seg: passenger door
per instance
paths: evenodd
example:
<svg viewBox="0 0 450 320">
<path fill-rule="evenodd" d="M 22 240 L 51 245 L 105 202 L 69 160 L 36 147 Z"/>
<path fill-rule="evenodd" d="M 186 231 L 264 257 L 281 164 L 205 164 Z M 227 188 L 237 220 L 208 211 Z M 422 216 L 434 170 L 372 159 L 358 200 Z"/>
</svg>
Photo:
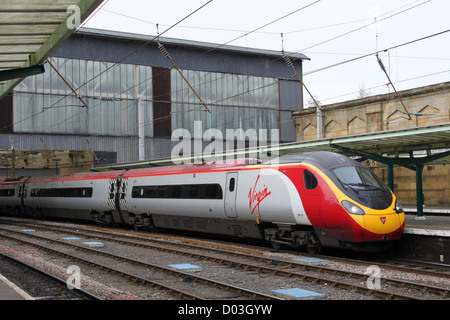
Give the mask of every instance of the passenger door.
<svg viewBox="0 0 450 320">
<path fill-rule="evenodd" d="M 317 179 L 313 173 L 307 169 L 300 169 L 301 179 L 304 183 L 300 183 L 302 191 L 301 196 L 303 206 L 308 217 L 313 224 L 317 224 L 321 216 L 320 203 L 321 205 L 321 197 L 320 190 L 318 187 L 318 183 Z"/>
<path fill-rule="evenodd" d="M 236 172 L 230 172 L 232 173 L 227 173 L 226 188 L 225 193 L 225 212 L 227 217 L 233 218 L 237 218 L 236 206 L 237 184 L 238 173 Z"/>
</svg>

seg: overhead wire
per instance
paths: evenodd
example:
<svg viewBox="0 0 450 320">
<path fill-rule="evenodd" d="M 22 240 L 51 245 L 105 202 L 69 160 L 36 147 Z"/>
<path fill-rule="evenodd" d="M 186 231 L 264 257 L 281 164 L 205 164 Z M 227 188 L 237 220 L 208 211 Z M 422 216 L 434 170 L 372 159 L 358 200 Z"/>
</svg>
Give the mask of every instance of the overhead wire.
<svg viewBox="0 0 450 320">
<path fill-rule="evenodd" d="M 227 32 L 245 33 L 244 36 L 252 33 L 274 35 L 278 35 L 280 32 L 262 31 L 261 30 L 253 31 L 240 29 L 220 28 L 214 27 L 198 26 L 180 25 L 175 28 L 179 28 L 214 31 Z M 289 31 L 285 31 L 284 34 L 290 34 L 310 31 L 315 30 L 322 29 L 344 25 L 357 23 L 362 22 L 367 20 L 365 19 L 359 19 L 361 20 L 356 20 L 341 22 L 320 26 L 303 29 Z M 106 9 L 102 9 L 102 11 L 117 15 L 123 17 L 147 24 L 163 26 L 169 26 L 162 24 L 138 18 L 132 16 Z"/>
<path fill-rule="evenodd" d="M 360 56 L 356 58 L 345 61 L 338 64 L 333 65 L 328 67 L 317 70 L 312 71 L 304 73 L 304 75 L 306 75 L 326 69 L 332 67 L 342 64 L 357 60 L 357 59 L 361 59 L 372 55 L 377 55 L 375 54 L 383 52 L 385 51 L 412 43 L 430 38 L 431 37 L 442 34 L 446 32 L 450 31 L 450 30 L 446 30 L 446 31 L 438 33 L 434 35 L 432 35 L 418 39 L 402 44 L 386 49 L 366 55 Z M 31 118 L 33 115 L 29 117 L 25 119 L 27 119 Z M 125 90 L 128 91 L 129 89 Z M 22 122 L 24 120 L 23 118 Z"/>
<path fill-rule="evenodd" d="M 416 39 L 415 41 L 411 41 L 413 42 L 418 41 L 429 38 L 430 37 L 432 36 L 427 36 L 429 37 L 423 37 L 425 38 Z M 396 46 L 396 47 L 404 45 L 411 43 L 412 42 L 408 42 L 408 43 L 403 44 Z M 124 91 L 126 91 L 130 90 L 128 89 L 126 90 Z M 65 120 L 63 121 L 65 121 L 69 120 L 67 119 Z M 153 120 L 157 120 L 159 119 L 155 119 Z M 102 103 L 102 102 L 103 101 L 99 102 Z M 440 34 L 442 33 L 437 33 Z M 223 100 L 225 100 L 224 98 Z"/>
<path fill-rule="evenodd" d="M 265 26 L 269 25 L 270 23 L 259 28 L 255 29 L 252 31 L 248 32 L 240 37 L 234 39 L 226 43 L 221 45 L 222 46 L 234 41 L 247 35 L 254 32 L 258 32 L 259 30 Z M 305 75 L 320 71 L 322 70 L 317 69 L 319 70 L 314 70 L 308 73 L 305 73 Z M 373 53 L 371 54 L 360 57 L 359 56 L 356 60 L 358 59 L 361 59 L 366 56 L 374 55 L 376 53 Z M 426 38 L 420 38 L 422 39 L 417 39 L 416 41 L 424 40 Z M 116 63 L 117 64 L 126 59 L 125 57 L 124 59 L 123 59 Z M 384 51 L 385 50 L 379 50 L 381 51 L 376 51 L 380 53 Z M 327 69 L 333 66 L 329 66 L 325 68 Z M 352 59 L 348 62 L 353 61 L 356 59 Z M 88 81 L 88 82 L 93 80 L 95 77 Z M 102 73 L 106 71 L 108 70 L 104 70 Z M 405 43 L 407 44 L 402 44 L 405 45 L 410 43 Z M 84 86 L 87 82 L 84 84 L 83 84 Z M 346 63 L 348 63 L 347 62 L 343 62 Z M 396 47 L 391 47 L 394 48 Z"/>
<path fill-rule="evenodd" d="M 438 75 L 446 73 L 450 73 L 450 69 L 442 71 L 427 74 L 410 78 L 395 81 L 396 84 L 415 80 L 424 78 Z M 360 91 L 353 91 L 351 92 L 345 93 L 338 96 L 331 97 L 323 99 L 321 99 L 321 102 L 329 100 L 333 100 L 335 99 L 344 97 L 357 94 Z M 372 90 L 384 87 L 386 86 L 386 84 L 382 84 L 382 85 L 375 86 L 368 88 L 364 89 L 369 92 Z"/>
<path fill-rule="evenodd" d="M 125 60 L 130 56 L 157 39 L 157 38 L 170 30 L 178 25 L 192 15 L 200 10 L 214 0 L 211 0 L 206 3 L 167 29 L 158 35 L 149 40 L 139 47 L 133 51 L 98 74 L 75 89 L 77 91 L 88 83 L 92 81 L 98 77 L 102 74 L 114 67 Z M 282 16 L 251 31 L 237 38 L 231 40 L 224 44 L 222 44 L 199 55 L 196 58 L 211 51 L 219 48 L 236 40 L 248 35 L 283 19 L 293 14 L 303 10 L 321 1 L 322 0 L 317 0 L 291 12 Z M 55 105 L 56 105 L 68 96 L 67 94 L 48 108 L 50 108 Z"/>
<path fill-rule="evenodd" d="M 231 40 L 213 49 L 219 48 L 234 41 L 257 31 L 280 20 L 285 18 L 310 6 L 315 4 L 321 0 L 318 0 L 303 7 L 289 13 L 268 23 L 249 32 L 248 32 L 241 36 Z M 124 60 L 149 43 L 155 40 L 159 36 L 157 36 L 145 43 L 140 47 L 114 64 L 91 79 L 79 87 L 80 88 L 100 75 Z M 167 29 L 163 33 L 159 34 L 161 35 L 166 32 L 175 27 L 190 16 L 211 2 L 211 0 L 195 11 Z M 404 12 L 413 8 L 413 7 L 405 10 L 401 12 L 394 14 L 396 15 Z M 419 6 L 432 0 L 427 0 L 427 1 L 416 6 L 415 7 Z M 382 19 L 384 20 L 395 15 L 393 15 Z M 55 103 L 55 104 L 59 103 L 61 100 Z M 331 41 L 331 39 L 326 41 Z M 350 31 L 353 32 L 355 31 Z M 211 50 L 207 51 L 208 52 Z"/>
<path fill-rule="evenodd" d="M 89 80 L 85 82 L 73 91 L 78 91 L 84 86 L 98 77 L 102 74 L 114 67 L 128 58 L 152 42 L 155 41 L 158 36 L 155 36 L 119 60 Z M 168 28 L 163 31 L 160 35 L 166 33 L 202 9 L 209 4 L 215 0 L 209 0 L 201 6 L 196 9 Z M 42 113 L 56 105 L 63 100 L 67 98 L 71 94 L 67 94 L 52 105 L 41 111 L 26 118 L 20 121 L 24 121 L 34 117 Z M 17 124 L 15 123 L 10 126 Z M 95 14 L 98 12 L 96 10 Z"/>
<path fill-rule="evenodd" d="M 381 22 L 396 16 L 400 14 L 404 13 L 416 8 L 432 1 L 433 0 L 427 0 L 423 2 L 414 6 L 393 14 L 383 18 L 379 20 L 377 19 L 373 22 L 370 24 L 366 24 L 363 26 L 357 28 L 338 35 L 320 42 L 295 52 L 295 53 L 299 53 L 315 47 L 329 42 L 340 38 L 346 36 L 355 32 L 366 28 L 370 26 Z M 397 9 L 392 11 L 391 12 L 395 11 L 399 9 Z"/>
<path fill-rule="evenodd" d="M 181 23 L 202 9 L 209 4 L 215 0 L 209 0 L 201 6 L 196 9 L 180 20 L 166 29 L 158 35 L 147 41 L 140 46 L 129 53 L 116 62 L 115 61 L 112 65 L 96 75 L 92 78 L 84 83 L 76 89 L 74 90 L 78 91 L 81 88 L 101 75 L 118 64 L 124 61 L 154 41 L 160 36 L 166 33 L 172 29 L 177 25 Z M 67 95 L 60 100 L 54 104 L 58 104 L 61 100 L 67 97 Z"/>
<path fill-rule="evenodd" d="M 71 117 L 65 119 L 58 123 L 54 123 L 49 127 L 44 130 L 45 131 L 51 128 L 62 124 L 66 122 L 72 118 L 80 117 L 80 114 L 75 114 Z M 170 118 L 170 116 L 165 116 L 158 118 L 154 119 L 150 119 L 149 122 L 144 122 L 145 125 L 149 124 L 153 124 L 164 120 Z M 247 94 L 249 91 L 246 91 L 239 94 L 229 97 L 223 98 L 222 100 L 218 100 L 211 105 L 220 106 L 219 103 L 237 96 L 241 94 Z M 265 117 L 267 115 L 279 112 L 279 110 L 267 109 L 272 111 L 270 111 L 254 117 L 253 118 Z M 132 105 L 136 104 L 136 99 L 124 99 L 120 98 L 120 100 L 128 100 L 131 102 L 124 108 L 127 108 Z M 256 91 L 265 87 L 276 85 L 275 83 L 270 83 L 270 84 L 255 88 L 250 91 Z M 243 119 L 238 119 L 233 122 L 227 122 L 221 126 L 226 126 L 231 123 L 232 125 L 237 124 L 238 121 Z M 103 103 L 105 101 L 99 101 L 99 104 L 91 106 L 91 111 Z M 128 132 L 121 132 L 125 135 L 130 133 L 130 137 L 135 136 L 134 132 L 126 131 Z M 92 134 L 88 136 L 90 137 L 103 136 L 102 132 L 97 134 Z M 128 87 L 127 89 L 118 94 L 119 95 L 125 92 L 130 90 Z M 90 117 L 95 118 L 95 114 L 90 114 Z M 134 126 L 128 129 L 134 131 Z M 154 102 L 156 100 L 150 100 L 146 99 L 146 101 L 150 101 Z M 223 77 L 215 80 L 219 80 L 225 78 L 226 76 Z M 186 104 L 193 105 L 196 103 L 186 103 Z M 102 110 L 98 110 L 98 112 L 102 113 Z M 176 101 L 172 101 L 172 103 L 176 103 Z M 253 107 L 245 107 L 248 109 Z M 82 111 L 86 113 L 86 110 Z M 111 98 L 114 100 L 116 98 Z"/>
<path fill-rule="evenodd" d="M 426 36 L 409 41 L 401 44 L 390 47 L 367 54 L 361 55 L 357 57 L 347 60 L 340 62 L 327 66 L 303 73 L 303 76 L 311 74 L 339 66 L 365 58 L 372 56 L 374 56 L 377 54 L 408 45 L 435 37 L 442 35 L 446 33 L 450 32 L 450 29 L 449 29 L 439 32 Z"/>
<path fill-rule="evenodd" d="M 216 47 L 213 49 L 217 49 L 222 47 L 237 40 L 247 36 L 260 30 L 279 21 L 288 17 L 305 9 L 316 4 L 322 0 L 317 0 L 304 6 L 280 17 L 265 24 L 251 31 L 247 32 L 244 34 Z"/>
</svg>

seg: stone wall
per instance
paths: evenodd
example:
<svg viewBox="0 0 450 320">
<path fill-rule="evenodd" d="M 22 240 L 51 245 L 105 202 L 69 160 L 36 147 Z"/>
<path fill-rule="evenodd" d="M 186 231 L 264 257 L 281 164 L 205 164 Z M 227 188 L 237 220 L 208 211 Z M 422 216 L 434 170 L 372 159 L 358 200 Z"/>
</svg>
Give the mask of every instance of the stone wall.
<svg viewBox="0 0 450 320">
<path fill-rule="evenodd" d="M 64 150 L 60 151 L 36 150 L 14 150 L 15 161 L 13 165 L 12 158 L 13 152 L 12 150 L 0 150 L 0 176 L 6 176 L 6 171 L 8 176 L 11 176 L 11 167 L 14 165 L 17 172 L 16 176 L 19 176 L 21 170 L 26 170 L 29 172 L 33 172 L 33 170 L 45 172 L 48 169 L 48 175 L 53 175 L 57 173 L 61 175 L 80 172 L 89 172 L 92 167 L 93 161 L 93 154 L 89 151 L 76 151 Z"/>
<path fill-rule="evenodd" d="M 404 129 L 405 128 L 430 125 L 450 122 L 450 82 L 438 84 L 400 92 L 401 102 L 397 97 L 394 92 L 330 105 L 322 106 L 323 114 L 323 125 L 322 132 L 323 138 L 328 138 L 353 135 L 364 133 L 374 133 L 380 131 Z M 425 203 L 429 205 L 450 205 L 450 165 L 443 166 L 426 166 L 423 173 L 424 185 Z M 395 167 L 395 192 L 404 204 L 416 204 L 415 183 L 415 172 L 401 167 Z M 294 113 L 298 141 L 316 140 L 318 136 L 316 107 Z M 387 182 L 387 174 L 385 169 L 375 169 L 376 173 Z M 408 114 L 412 116 L 410 120 Z"/>
</svg>

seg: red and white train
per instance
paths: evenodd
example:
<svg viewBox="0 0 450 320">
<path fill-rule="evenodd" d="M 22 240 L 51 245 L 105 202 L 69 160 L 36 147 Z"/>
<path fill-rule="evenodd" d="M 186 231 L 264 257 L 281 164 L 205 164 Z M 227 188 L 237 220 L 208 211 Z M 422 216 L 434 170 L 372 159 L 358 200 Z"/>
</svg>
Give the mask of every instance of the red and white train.
<svg viewBox="0 0 450 320">
<path fill-rule="evenodd" d="M 337 247 L 371 251 L 385 248 L 401 238 L 405 223 L 404 213 L 394 194 L 370 169 L 345 156 L 330 152 L 310 152 L 284 156 L 265 164 L 247 165 L 242 163 L 187 165 L 45 177 L 23 177 L 12 180 L 7 179 L 0 182 L 0 211 L 8 214 L 51 217 L 96 221 L 106 225 L 119 224 L 151 229 L 157 228 L 186 230 L 243 237 L 265 239 L 275 246 L 305 247 L 309 252 L 318 252 L 323 247 Z"/>
</svg>

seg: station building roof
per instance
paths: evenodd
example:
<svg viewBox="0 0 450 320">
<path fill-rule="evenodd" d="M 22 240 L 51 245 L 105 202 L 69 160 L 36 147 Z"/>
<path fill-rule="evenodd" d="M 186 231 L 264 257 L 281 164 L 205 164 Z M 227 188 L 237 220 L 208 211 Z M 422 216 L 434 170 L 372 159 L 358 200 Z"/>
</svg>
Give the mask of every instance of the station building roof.
<svg viewBox="0 0 450 320">
<path fill-rule="evenodd" d="M 52 55 L 53 57 L 108 62 L 126 64 L 143 65 L 162 68 L 172 68 L 173 66 L 170 60 L 163 54 L 159 44 L 163 45 L 166 50 L 179 69 L 242 75 L 277 78 L 281 79 L 294 80 L 292 69 L 284 62 L 282 51 L 269 50 L 189 40 L 170 38 L 155 35 L 137 34 L 117 31 L 87 28 L 80 28 Z M 300 76 L 303 69 L 302 62 L 309 59 L 305 54 L 286 52 Z"/>
<path fill-rule="evenodd" d="M 283 57 L 280 51 L 262 49 L 220 44 L 198 41 L 163 37 L 159 37 L 159 40 L 165 45 L 175 47 L 175 46 L 196 48 L 202 51 L 220 51 L 232 54 L 233 53 L 242 55 L 261 56 L 277 58 Z M 104 38 L 121 39 L 125 39 L 139 41 L 148 41 L 156 43 L 156 36 L 123 32 L 119 31 L 98 29 L 86 28 L 80 28 L 77 32 L 78 35 L 97 36 Z M 292 60 L 310 60 L 310 58 L 301 53 L 287 53 Z"/>
</svg>

